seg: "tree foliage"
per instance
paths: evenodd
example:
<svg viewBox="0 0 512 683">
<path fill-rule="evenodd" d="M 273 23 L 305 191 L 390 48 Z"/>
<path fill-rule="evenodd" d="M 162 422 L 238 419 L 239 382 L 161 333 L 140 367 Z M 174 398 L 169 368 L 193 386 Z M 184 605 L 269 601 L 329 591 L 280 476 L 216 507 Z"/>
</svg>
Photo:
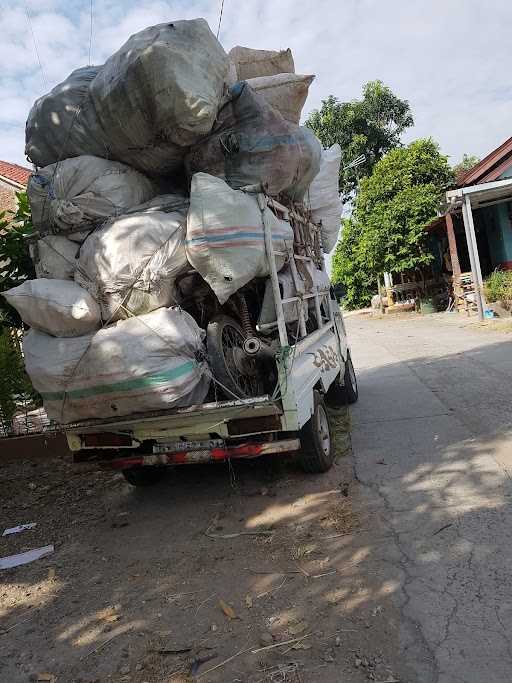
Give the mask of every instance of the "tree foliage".
<svg viewBox="0 0 512 683">
<path fill-rule="evenodd" d="M 23 324 L 16 310 L 9 305 L 4 298 L 0 296 L 0 423 L 5 433 L 10 431 L 12 417 L 22 409 L 30 409 L 40 404 L 40 398 L 33 388 L 25 371 L 19 339 Z M 35 277 L 34 268 L 29 253 L 29 237 L 34 233 L 28 199 L 25 192 L 20 192 L 16 194 L 17 208 L 15 212 L 7 211 L 0 213 L 0 292 L 16 286 L 29 278 Z"/>
<path fill-rule="evenodd" d="M 332 95 L 322 102 L 321 109 L 312 111 L 305 124 L 312 129 L 325 147 L 329 147 L 336 143 L 340 145 L 342 152 L 342 166 L 340 170 L 340 190 L 345 201 L 354 196 L 358 186 L 358 179 L 370 175 L 375 164 L 390 150 L 400 145 L 400 137 L 404 130 L 413 125 L 413 119 L 408 101 L 400 99 L 386 86 L 380 80 L 368 82 L 364 87 L 362 99 L 342 103 Z M 354 168 L 346 168 L 359 155 L 365 155 L 364 163 Z"/>
<path fill-rule="evenodd" d="M 434 258 L 426 246 L 427 235 L 424 229 L 438 214 L 442 193 L 453 180 L 453 173 L 437 145 L 430 139 L 420 139 L 405 147 L 392 150 L 376 164 L 371 176 L 362 180 L 353 215 L 350 221 L 345 223 L 333 262 L 333 280 L 343 282 L 347 289 L 347 305 L 355 307 L 367 304 L 372 291 L 375 292 L 376 275 L 385 272 L 401 272 L 426 265 Z"/>
<path fill-rule="evenodd" d="M 2 379 L 0 387 L 0 426 L 5 434 L 10 432 L 13 416 L 21 411 L 32 409 L 41 404 L 41 399 L 32 386 L 24 368 L 24 364 L 19 342 L 19 332 L 14 328 L 2 327 L 0 331 L 0 375 Z"/>
<path fill-rule="evenodd" d="M 16 196 L 17 200 L 17 208 L 16 212 L 6 211 L 0 213 L 0 292 L 7 290 L 20 284 L 27 279 L 35 277 L 34 267 L 29 254 L 29 238 L 34 232 L 28 198 L 26 192 L 17 192 Z M 6 326 L 21 328 L 22 323 L 17 312 L 0 295 L 0 328 Z"/>
<path fill-rule="evenodd" d="M 457 164 L 453 167 L 453 171 L 455 179 L 458 182 L 461 177 L 468 171 L 472 169 L 474 166 L 480 162 L 480 158 L 474 155 L 464 154 L 462 160 Z"/>
</svg>

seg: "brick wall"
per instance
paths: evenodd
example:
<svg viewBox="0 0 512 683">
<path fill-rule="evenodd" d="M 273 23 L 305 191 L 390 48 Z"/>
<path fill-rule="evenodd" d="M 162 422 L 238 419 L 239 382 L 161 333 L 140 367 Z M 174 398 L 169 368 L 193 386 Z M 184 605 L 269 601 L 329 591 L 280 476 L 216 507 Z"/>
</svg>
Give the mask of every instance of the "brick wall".
<svg viewBox="0 0 512 683">
<path fill-rule="evenodd" d="M 12 186 L 0 180 L 0 212 L 8 210 L 16 210 L 16 202 L 15 193 L 16 189 Z"/>
</svg>

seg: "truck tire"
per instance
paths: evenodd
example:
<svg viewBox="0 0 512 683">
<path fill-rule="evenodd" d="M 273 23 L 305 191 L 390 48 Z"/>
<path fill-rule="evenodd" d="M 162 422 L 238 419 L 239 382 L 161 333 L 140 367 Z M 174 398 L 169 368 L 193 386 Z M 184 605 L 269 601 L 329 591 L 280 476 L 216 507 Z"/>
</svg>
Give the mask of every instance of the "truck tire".
<svg viewBox="0 0 512 683">
<path fill-rule="evenodd" d="M 334 406 L 340 406 L 355 403 L 358 399 L 358 389 L 356 376 L 350 353 L 348 352 L 344 369 L 343 380 L 339 374 L 331 385 L 326 395 L 327 402 Z"/>
<path fill-rule="evenodd" d="M 121 471 L 125 479 L 130 485 L 138 487 L 151 486 L 161 481 L 165 474 L 165 468 L 156 466 L 134 466 Z"/>
<path fill-rule="evenodd" d="M 326 409 L 324 401 L 320 394 L 314 391 L 314 411 L 312 416 L 300 432 L 301 442 L 301 450 L 298 457 L 299 463 L 301 467 L 305 472 L 312 473 L 323 473 L 328 471 L 332 466 L 334 462 L 335 454 L 332 442 L 329 416 Z"/>
</svg>

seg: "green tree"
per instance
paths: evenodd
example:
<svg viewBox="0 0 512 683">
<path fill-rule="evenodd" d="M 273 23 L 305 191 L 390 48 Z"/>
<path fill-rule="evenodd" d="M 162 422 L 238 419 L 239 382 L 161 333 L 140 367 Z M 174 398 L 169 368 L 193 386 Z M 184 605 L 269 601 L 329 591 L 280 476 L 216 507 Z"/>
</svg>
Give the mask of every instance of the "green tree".
<svg viewBox="0 0 512 683">
<path fill-rule="evenodd" d="M 5 433 L 10 431 L 11 421 L 16 413 L 24 409 L 30 409 L 40 404 L 40 398 L 33 388 L 25 372 L 20 343 L 20 337 L 23 324 L 16 310 L 9 305 L 4 298 L 0 296 L 0 425 Z M 0 213 L 0 292 L 15 287 L 27 279 L 35 276 L 34 268 L 29 253 L 29 239 L 33 232 L 31 214 L 26 192 L 17 193 L 17 211 Z"/>
<path fill-rule="evenodd" d="M 340 190 L 345 201 L 351 198 L 357 190 L 359 178 L 370 175 L 375 164 L 390 150 L 400 145 L 400 138 L 404 130 L 413 125 L 413 119 L 408 101 L 400 99 L 386 86 L 380 80 L 368 82 L 364 87 L 362 99 L 354 100 L 350 102 L 341 102 L 332 95 L 322 102 L 321 109 L 312 111 L 305 124 L 312 129 L 326 148 L 338 142 L 342 151 L 342 166 L 340 170 Z M 354 168 L 348 168 L 351 161 L 363 154 L 365 158 L 364 163 Z"/>
<path fill-rule="evenodd" d="M 17 199 L 17 208 L 16 212 L 6 211 L 0 213 L 0 293 L 18 285 L 27 279 L 35 277 L 34 267 L 29 254 L 29 239 L 34 232 L 28 198 L 26 192 L 19 192 L 15 195 Z M 8 304 L 4 298 L 0 295 L 0 327 L 6 326 L 20 328 L 22 327 L 22 322 L 16 310 Z"/>
<path fill-rule="evenodd" d="M 334 284 L 341 283 L 345 291 L 344 300 L 344 306 L 349 309 L 354 309 L 368 306 L 377 288 L 377 282 L 376 275 L 362 257 L 362 252 L 358 248 L 358 244 L 361 237 L 361 226 L 352 217 L 342 221 L 341 237 L 337 244 L 332 260 L 332 266 L 331 279 Z"/>
<path fill-rule="evenodd" d="M 476 156 L 472 155 L 464 154 L 462 160 L 457 164 L 453 167 L 453 171 L 456 182 L 468 171 L 472 169 L 474 166 L 480 162 L 480 158 Z"/>
<path fill-rule="evenodd" d="M 434 259 L 427 247 L 425 227 L 437 216 L 443 191 L 453 182 L 453 174 L 446 157 L 440 153 L 438 145 L 430 139 L 420 139 L 405 147 L 392 150 L 376 164 L 370 177 L 363 179 L 356 199 L 354 212 L 349 227 L 345 224 L 333 263 L 333 280 L 344 283 L 350 293 L 346 303 L 353 307 L 367 305 L 378 274 L 385 272 L 401 272 L 426 265 Z"/>
</svg>

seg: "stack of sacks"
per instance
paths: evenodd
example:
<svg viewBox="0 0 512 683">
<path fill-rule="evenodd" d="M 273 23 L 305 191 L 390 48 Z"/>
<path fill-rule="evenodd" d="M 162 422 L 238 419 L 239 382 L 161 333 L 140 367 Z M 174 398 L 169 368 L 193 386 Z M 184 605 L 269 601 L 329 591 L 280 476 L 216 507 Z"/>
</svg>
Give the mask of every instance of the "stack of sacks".
<svg viewBox="0 0 512 683">
<path fill-rule="evenodd" d="M 188 146 L 210 131 L 215 119 L 228 73 L 228 57 L 203 18 L 156 25 L 134 35 L 101 67 L 87 67 L 74 71 L 67 80 L 36 101 L 29 115 L 26 128 L 26 154 L 37 166 L 46 166 L 65 158 L 89 154 L 123 162 L 151 175 L 162 175 L 176 170 L 181 164 Z"/>
<path fill-rule="evenodd" d="M 324 228 L 333 217 L 333 203 L 325 200 L 325 180 L 315 194 L 313 181 L 324 166 L 321 145 L 309 129 L 298 126 L 312 76 L 295 74 L 291 50 L 276 52 L 237 47 L 227 55 L 203 18 L 156 25 L 134 35 L 102 66 L 81 67 L 32 106 L 26 126 L 26 154 L 39 169 L 30 179 L 28 192 L 39 240 L 30 248 L 38 277 L 5 294 L 31 328 L 24 343 L 27 371 L 43 398 L 49 416 L 63 423 L 95 417 L 117 416 L 169 407 L 189 405 L 204 400 L 210 383 L 201 330 L 191 316 L 178 308 L 176 279 L 192 267 L 208 282 L 221 304 L 252 279 L 268 277 L 264 224 L 270 225 L 278 270 L 284 269 L 293 249 L 293 228 L 258 203 L 257 192 L 263 188 L 269 195 L 284 195 L 296 202 L 306 202 Z M 332 195 L 333 164 L 329 165 L 329 190 Z"/>
</svg>

